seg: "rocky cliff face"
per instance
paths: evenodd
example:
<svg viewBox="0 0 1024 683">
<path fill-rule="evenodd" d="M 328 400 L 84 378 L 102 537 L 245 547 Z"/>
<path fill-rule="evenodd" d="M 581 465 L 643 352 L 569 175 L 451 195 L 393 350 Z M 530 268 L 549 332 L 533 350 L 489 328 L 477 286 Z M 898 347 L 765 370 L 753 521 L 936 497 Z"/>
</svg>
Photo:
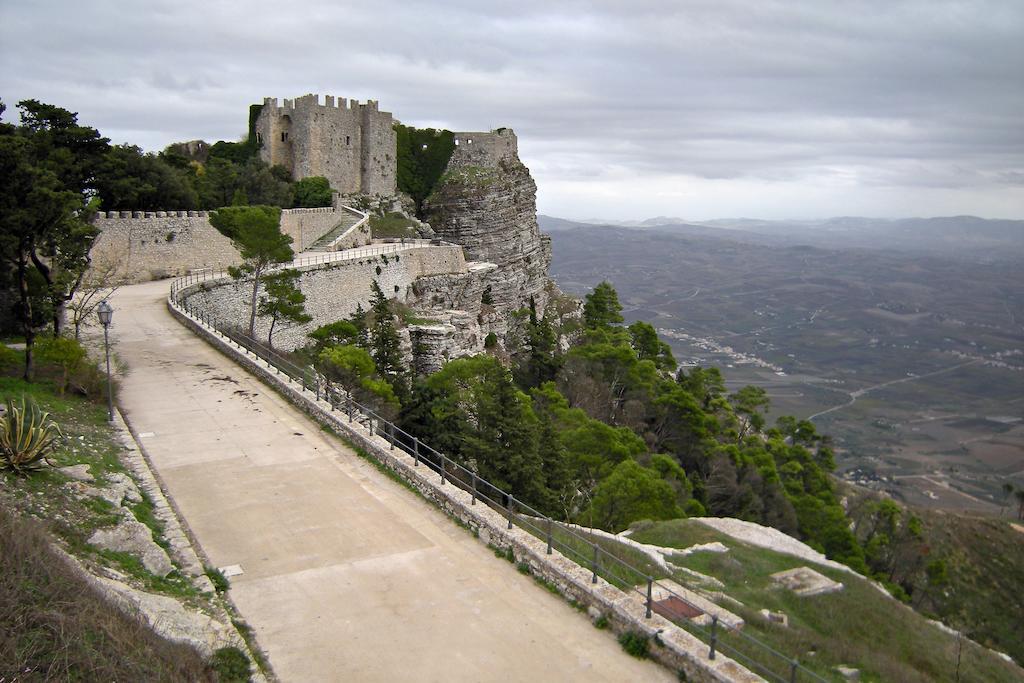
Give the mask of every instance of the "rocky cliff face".
<svg viewBox="0 0 1024 683">
<path fill-rule="evenodd" d="M 428 222 L 440 238 L 463 246 L 467 260 L 494 263 L 498 269 L 481 274 L 491 305 L 503 315 L 527 307 L 532 297 L 541 313 L 547 302 L 548 277 L 547 272 L 551 257 L 550 242 L 540 234 L 536 218 L 536 186 L 528 170 L 517 157 L 515 134 L 510 130 L 505 129 L 490 133 L 456 133 L 457 146 L 445 173 L 424 205 Z"/>
</svg>

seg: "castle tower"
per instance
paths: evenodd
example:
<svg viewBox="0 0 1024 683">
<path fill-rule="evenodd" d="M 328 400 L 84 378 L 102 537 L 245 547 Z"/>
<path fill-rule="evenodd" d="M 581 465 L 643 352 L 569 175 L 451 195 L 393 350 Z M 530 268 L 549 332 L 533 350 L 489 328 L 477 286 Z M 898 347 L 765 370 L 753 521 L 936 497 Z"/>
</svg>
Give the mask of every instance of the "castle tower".
<svg viewBox="0 0 1024 683">
<path fill-rule="evenodd" d="M 396 193 L 396 137 L 392 113 L 379 111 L 377 102 L 371 100 L 362 105 L 356 100 L 326 96 L 322 105 L 317 94 L 309 94 L 292 100 L 284 99 L 280 107 L 276 98 L 266 98 L 255 123 L 255 130 L 261 159 L 271 165 L 281 165 L 288 169 L 296 180 L 311 176 L 325 176 L 334 189 L 344 194 L 361 192 L 369 194 L 392 195 Z"/>
</svg>

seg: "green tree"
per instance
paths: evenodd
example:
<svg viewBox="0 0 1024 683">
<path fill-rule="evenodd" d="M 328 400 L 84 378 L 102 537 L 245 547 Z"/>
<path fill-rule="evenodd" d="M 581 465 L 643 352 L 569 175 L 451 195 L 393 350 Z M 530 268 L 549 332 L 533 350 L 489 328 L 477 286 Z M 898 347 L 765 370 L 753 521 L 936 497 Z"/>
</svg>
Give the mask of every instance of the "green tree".
<svg viewBox="0 0 1024 683">
<path fill-rule="evenodd" d="M 595 287 L 591 293 L 585 296 L 583 315 L 584 323 L 587 328 L 599 328 L 608 327 L 623 322 L 621 311 L 621 306 L 618 300 L 617 293 L 611 284 L 607 281 L 603 281 Z"/>
<path fill-rule="evenodd" d="M 333 199 L 333 192 L 326 177 L 319 176 L 309 176 L 295 182 L 293 188 L 293 202 L 295 207 L 328 207 L 332 205 Z"/>
<path fill-rule="evenodd" d="M 408 194 L 414 199 L 416 215 L 423 218 L 423 202 L 429 196 L 444 172 L 455 149 L 454 134 L 447 130 L 422 129 L 396 124 L 396 182 L 399 190 Z"/>
<path fill-rule="evenodd" d="M 367 351 L 355 346 L 344 344 L 325 348 L 318 356 L 317 367 L 329 381 L 337 381 L 353 394 L 356 401 L 370 405 L 374 410 L 390 418 L 394 417 L 399 407 L 399 401 L 390 384 L 378 374 L 375 364 Z"/>
<path fill-rule="evenodd" d="M 668 483 L 659 477 L 658 473 L 642 466 L 631 458 L 617 465 L 610 475 L 600 483 L 595 492 L 592 506 L 598 525 L 607 530 L 619 533 L 633 522 L 641 519 L 664 520 L 682 516 L 682 511 L 676 503 L 676 493 Z"/>
<path fill-rule="evenodd" d="M 297 286 L 296 282 L 300 274 L 297 269 L 283 269 L 264 276 L 265 295 L 261 298 L 257 313 L 262 316 L 267 316 L 271 318 L 271 324 L 268 333 L 268 345 L 272 347 L 272 339 L 276 326 L 280 323 L 286 326 L 308 323 L 313 317 L 306 313 L 304 305 L 306 297 Z"/>
<path fill-rule="evenodd" d="M 403 427 L 446 455 L 522 501 L 534 506 L 543 505 L 551 498 L 546 486 L 542 457 L 538 450 L 538 421 L 527 396 L 517 389 L 508 370 L 490 355 L 481 355 L 449 361 L 440 371 L 417 383 L 408 407 L 403 412 Z"/>
<path fill-rule="evenodd" d="M 194 176 L 190 166 L 176 167 L 167 162 L 162 156 L 143 153 L 140 147 L 125 144 L 112 147 L 106 155 L 97 175 L 96 188 L 103 209 L 112 211 L 129 210 L 141 210 L 146 211 L 196 209 L 199 205 L 199 197 L 194 185 Z"/>
<path fill-rule="evenodd" d="M 25 378 L 31 380 L 33 373 L 33 344 L 43 320 L 49 315 L 54 334 L 59 336 L 63 323 L 65 305 L 73 296 L 88 265 L 88 253 L 97 231 L 88 221 L 90 211 L 85 199 L 94 187 L 96 171 L 109 144 L 95 129 L 77 124 L 77 115 L 60 108 L 30 100 L 20 102 L 21 126 L 0 123 L 0 235 L 0 254 L 8 266 L 17 294 L 16 316 L 26 340 Z M 6 109 L 0 101 L 0 115 Z"/>
<path fill-rule="evenodd" d="M 651 360 L 660 370 L 675 371 L 677 363 L 668 344 L 660 340 L 654 327 L 647 322 L 637 321 L 628 327 L 632 346 L 640 360 Z"/>
<path fill-rule="evenodd" d="M 210 158 L 197 175 L 197 190 L 202 208 L 209 209 L 231 206 L 236 192 L 240 187 L 238 167 L 229 160 L 222 158 Z"/>
<path fill-rule="evenodd" d="M 265 271 L 273 265 L 291 261 L 294 255 L 291 246 L 292 238 L 280 232 L 280 208 L 266 206 L 226 207 L 210 214 L 210 223 L 220 232 L 231 239 L 243 259 L 243 265 L 228 269 L 231 276 L 237 280 L 251 278 L 252 286 L 248 331 L 249 337 L 254 335 L 260 288 Z"/>
<path fill-rule="evenodd" d="M 751 431 L 761 431 L 765 425 L 765 414 L 770 402 L 764 388 L 747 385 L 729 396 L 729 400 L 735 412 L 745 418 L 741 426 L 739 434 L 741 438 Z"/>
<path fill-rule="evenodd" d="M 529 321 L 526 326 L 526 337 L 524 346 L 525 356 L 518 366 L 516 376 L 518 383 L 525 389 L 536 387 L 544 383 L 555 379 L 560 365 L 560 358 L 558 352 L 557 340 L 549 318 L 547 314 L 538 319 L 535 302 L 531 296 L 529 308 Z"/>
<path fill-rule="evenodd" d="M 352 345 L 360 345 L 360 330 L 352 320 L 340 320 L 320 327 L 306 335 L 314 342 L 314 348 L 317 353 L 331 346 L 347 344 Z"/>
<path fill-rule="evenodd" d="M 286 176 L 283 180 L 274 169 L 256 157 L 252 157 L 241 164 L 236 165 L 238 187 L 236 191 L 241 191 L 244 195 L 247 204 L 268 205 L 278 207 L 290 207 L 293 203 L 293 185 Z"/>
<path fill-rule="evenodd" d="M 401 398 L 405 395 L 405 383 L 400 342 L 389 300 L 384 294 L 377 281 L 373 280 L 371 284 L 371 306 L 370 313 L 371 323 L 367 326 L 368 330 L 370 352 L 379 371 L 396 389 Z"/>
</svg>

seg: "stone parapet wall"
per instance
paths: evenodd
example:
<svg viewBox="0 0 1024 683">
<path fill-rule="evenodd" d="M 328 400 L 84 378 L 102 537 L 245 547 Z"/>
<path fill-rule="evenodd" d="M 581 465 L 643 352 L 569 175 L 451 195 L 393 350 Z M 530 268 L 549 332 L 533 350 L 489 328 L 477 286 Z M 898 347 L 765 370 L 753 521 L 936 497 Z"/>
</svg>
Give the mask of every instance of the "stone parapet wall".
<svg viewBox="0 0 1024 683">
<path fill-rule="evenodd" d="M 386 439 L 372 432 L 360 419 L 352 420 L 310 391 L 280 374 L 209 327 L 184 314 L 169 301 L 168 305 L 172 315 L 213 346 L 274 389 L 316 421 L 335 430 L 392 471 L 429 501 L 465 526 L 483 543 L 510 550 L 517 561 L 525 564 L 533 575 L 555 587 L 563 597 L 585 607 L 593 619 L 604 617 L 614 632 L 636 631 L 651 637 L 650 656 L 672 670 L 685 674 L 685 680 L 701 683 L 751 683 L 763 680 L 720 653 L 714 660 L 707 659 L 708 646 L 694 636 L 657 614 L 645 618 L 645 604 L 636 596 L 627 594 L 601 579 L 591 583 L 591 573 L 556 551 L 549 555 L 544 542 L 517 527 L 508 530 L 507 518 L 500 512 L 482 503 L 474 504 L 469 493 L 451 484 L 442 484 L 439 474 L 422 464 L 415 466 L 413 457 L 398 448 L 393 449 Z"/>
<path fill-rule="evenodd" d="M 119 212 L 101 212 L 94 221 L 100 233 L 90 253 L 94 264 L 115 262 L 123 265 L 119 276 L 127 282 L 134 283 L 181 275 L 202 268 L 222 269 L 240 263 L 240 256 L 231 241 L 209 224 L 209 211 L 123 211 Z M 322 207 L 282 210 L 281 231 L 292 237 L 295 251 L 300 252 L 331 230 L 348 214 L 344 208 Z M 366 241 L 369 235 L 360 235 L 352 242 Z"/>
<path fill-rule="evenodd" d="M 389 253 L 369 253 L 327 263 L 312 264 L 298 268 L 300 275 L 297 284 L 306 297 L 305 308 L 313 320 L 303 325 L 285 328 L 275 327 L 273 342 L 275 347 L 291 350 L 307 344 L 307 334 L 319 327 L 351 316 L 359 305 L 368 310 L 372 294 L 372 284 L 375 279 L 386 296 L 408 303 L 414 303 L 413 283 L 418 277 L 465 272 L 466 268 L 462 248 L 456 245 L 417 245 L 410 246 L 394 245 L 395 249 Z M 190 289 L 187 295 L 188 303 L 210 316 L 237 326 L 247 326 L 252 286 L 251 281 L 239 281 L 223 278 L 203 283 Z M 259 317 L 254 331 L 257 338 L 265 340 L 270 328 L 270 318 Z"/>
</svg>

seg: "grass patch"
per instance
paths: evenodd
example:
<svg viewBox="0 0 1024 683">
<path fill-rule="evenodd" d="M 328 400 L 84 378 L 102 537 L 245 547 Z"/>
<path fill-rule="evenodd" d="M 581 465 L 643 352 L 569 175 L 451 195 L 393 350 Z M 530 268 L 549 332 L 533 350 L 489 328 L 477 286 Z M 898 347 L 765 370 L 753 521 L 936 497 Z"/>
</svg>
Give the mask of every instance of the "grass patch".
<svg viewBox="0 0 1024 683">
<path fill-rule="evenodd" d="M 419 235 L 413 222 L 402 214 L 395 212 L 389 212 L 385 216 L 371 215 L 369 221 L 372 239 L 384 238 L 418 238 Z"/>
<path fill-rule="evenodd" d="M 634 657 L 642 659 L 647 658 L 649 651 L 649 637 L 641 633 L 634 631 L 626 631 L 619 636 L 618 641 L 626 653 Z"/>
<path fill-rule="evenodd" d="M 742 617 L 747 623 L 743 631 L 788 656 L 797 656 L 801 663 L 827 679 L 837 679 L 834 667 L 843 664 L 861 669 L 863 681 L 904 681 L 908 683 L 956 680 L 958 640 L 938 630 L 910 609 L 887 597 L 861 577 L 725 538 L 729 553 L 699 552 L 674 558 L 675 563 L 714 577 L 726 584 L 723 593 L 745 604 L 743 608 L 723 601 L 722 606 Z M 722 538 L 715 532 L 694 521 L 674 520 L 635 531 L 632 537 L 639 542 L 680 548 Z M 1019 681 L 1019 670 L 981 648 L 964 642 L 960 657 L 960 681 Z M 806 565 L 845 585 L 841 592 L 802 598 L 773 584 L 771 573 Z M 766 655 L 744 638 L 720 630 L 720 643 L 723 653 L 732 657 L 736 651 L 755 660 L 785 679 L 789 674 L 785 661 Z M 757 611 L 763 608 L 788 614 L 788 629 L 765 621 Z M 688 577 L 680 575 L 673 578 L 685 586 Z"/>
<path fill-rule="evenodd" d="M 0 636 L 0 680 L 32 680 L 215 681 L 214 677 L 199 653 L 189 646 L 164 640 L 142 622 L 127 616 L 111 604 L 51 547 L 50 540 L 39 523 L 21 519 L 0 506 L 0 614 L 4 615 Z"/>
</svg>

